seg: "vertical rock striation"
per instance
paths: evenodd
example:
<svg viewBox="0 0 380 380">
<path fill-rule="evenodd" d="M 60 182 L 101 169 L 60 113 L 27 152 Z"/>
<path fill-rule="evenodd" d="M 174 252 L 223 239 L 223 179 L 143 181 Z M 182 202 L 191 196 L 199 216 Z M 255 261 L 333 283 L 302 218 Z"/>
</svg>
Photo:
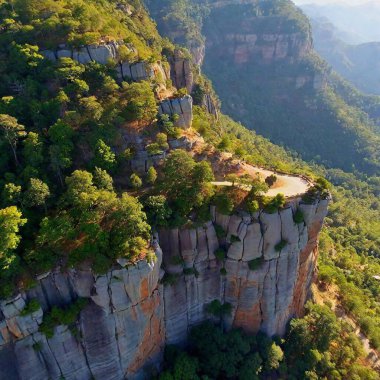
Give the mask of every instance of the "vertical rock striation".
<svg viewBox="0 0 380 380">
<path fill-rule="evenodd" d="M 159 234 L 160 247 L 155 243 L 157 261 L 151 264 L 142 261 L 133 266 L 114 268 L 104 275 L 94 275 L 91 270 L 71 270 L 65 273 L 58 269 L 39 278 L 35 287 L 0 303 L 0 378 L 10 380 L 73 379 L 142 379 L 149 378 L 145 371 L 148 367 L 160 365 L 164 344 L 184 344 L 190 327 L 210 318 L 204 307 L 215 299 L 232 304 L 232 313 L 224 321 L 227 328 L 232 326 L 241 327 L 250 332 L 263 331 L 270 335 L 283 334 L 290 318 L 302 314 L 316 267 L 318 235 L 327 212 L 328 200 L 320 200 L 311 205 L 302 203 L 299 199 L 291 201 L 285 209 L 273 214 L 261 212 L 253 216 L 243 215 L 224 216 L 212 210 L 213 220 L 197 228 L 161 230 Z M 48 338 L 38 330 L 42 320 L 52 307 L 69 305 L 80 297 L 89 299 L 88 305 L 81 311 L 75 326 L 56 325 L 53 337 Z M 31 299 L 39 300 L 40 308 L 28 314 L 22 312 Z M 304 222 L 296 225 L 292 218 L 297 208 L 304 214 Z M 214 252 L 222 246 L 226 251 L 226 260 L 218 261 Z M 160 281 L 165 274 L 160 265 L 174 281 Z M 279 250 L 279 242 L 286 242 Z M 225 233 L 220 237 L 221 228 Z"/>
</svg>

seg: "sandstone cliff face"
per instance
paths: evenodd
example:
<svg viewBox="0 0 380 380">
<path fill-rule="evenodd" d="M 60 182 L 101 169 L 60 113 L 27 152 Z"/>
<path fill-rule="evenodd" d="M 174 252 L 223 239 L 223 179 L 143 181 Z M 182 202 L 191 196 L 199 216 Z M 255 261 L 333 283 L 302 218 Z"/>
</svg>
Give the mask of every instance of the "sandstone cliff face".
<svg viewBox="0 0 380 380">
<path fill-rule="evenodd" d="M 190 327 L 212 317 L 204 310 L 206 305 L 215 299 L 232 304 L 232 314 L 223 321 L 226 327 L 239 326 L 250 332 L 264 331 L 270 335 L 283 333 L 289 318 L 302 314 L 316 266 L 318 235 L 327 211 L 328 200 L 320 200 L 311 206 L 294 199 L 284 210 L 274 214 L 258 213 L 253 216 L 223 216 L 212 210 L 213 220 L 197 228 L 164 230 L 159 233 L 159 244 L 155 243 L 157 260 L 153 265 L 143 261 L 134 266 L 125 268 L 121 265 L 102 276 L 94 275 L 91 271 L 71 270 L 66 274 L 58 270 L 39 278 L 36 287 L 21 293 L 13 299 L 0 301 L 0 378 L 9 380 L 74 379 L 144 379 L 149 377 L 146 371 L 151 365 L 159 365 L 165 344 L 184 344 Z M 55 327 L 53 338 L 48 339 L 38 330 L 44 316 L 54 305 L 63 306 L 71 303 L 79 297 L 87 298 L 90 302 L 80 313 L 74 330 L 63 325 Z M 38 299 L 41 307 L 32 314 L 22 315 L 27 300 Z M 297 207 L 303 211 L 305 222 L 297 225 L 293 222 L 293 214 Z M 223 262 L 217 261 L 214 253 L 221 246 L 227 247 L 227 257 Z M 175 283 L 164 285 L 159 282 L 165 272 L 177 277 Z M 225 236 L 218 239 L 215 228 L 218 224 L 225 232 Z M 282 239 L 288 242 L 280 252 L 274 248 Z M 259 259 L 258 268 L 249 270 L 249 261 Z M 220 273 L 223 266 L 227 274 Z"/>
<path fill-rule="evenodd" d="M 9 380 L 18 379 L 36 380 L 49 379 L 124 379 L 127 375 L 129 379 L 144 378 L 142 366 L 160 362 L 163 348 L 165 342 L 162 292 L 158 285 L 162 255 L 161 250 L 156 246 L 157 262 L 151 265 L 143 261 L 132 267 L 115 269 L 102 276 L 96 276 L 90 271 L 73 270 L 68 273 L 62 273 L 58 270 L 39 280 L 36 287 L 19 295 L 14 299 L 0 302 L 0 378 Z M 52 305 L 66 305 L 79 297 L 88 298 L 90 302 L 81 313 L 75 328 L 77 332 L 76 336 L 67 326 L 56 326 L 52 339 L 47 339 L 38 329 L 44 315 Z M 36 312 L 23 317 L 20 313 L 28 299 L 38 299 L 42 307 Z"/>
<path fill-rule="evenodd" d="M 175 126 L 183 129 L 187 129 L 191 127 L 192 123 L 193 115 L 193 111 L 192 109 L 193 105 L 193 101 L 191 95 L 187 95 L 180 98 L 171 98 L 167 99 L 160 103 L 159 110 L 159 114 L 166 114 L 170 116 L 178 115 L 178 120 L 174 124 Z"/>
<path fill-rule="evenodd" d="M 72 59 L 82 64 L 86 64 L 90 62 L 96 62 L 100 64 L 107 64 L 111 62 L 116 63 L 116 70 L 120 79 L 136 81 L 147 80 L 159 77 L 164 81 L 170 78 L 170 70 L 159 63 L 151 65 L 144 61 L 129 63 L 130 62 L 120 60 L 119 53 L 119 47 L 122 45 L 117 42 L 106 43 L 86 46 L 74 49 L 65 45 L 61 45 L 55 50 L 42 50 L 41 53 L 45 58 L 55 61 L 60 58 L 67 57 Z M 126 46 L 132 51 L 136 52 L 134 48 Z"/>
</svg>

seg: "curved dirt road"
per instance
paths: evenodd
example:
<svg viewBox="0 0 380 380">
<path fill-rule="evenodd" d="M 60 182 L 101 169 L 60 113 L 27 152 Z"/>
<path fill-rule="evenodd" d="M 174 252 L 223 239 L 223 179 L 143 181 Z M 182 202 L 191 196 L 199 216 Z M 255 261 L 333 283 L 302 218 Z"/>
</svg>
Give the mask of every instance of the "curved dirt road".
<svg viewBox="0 0 380 380">
<path fill-rule="evenodd" d="M 272 171 L 256 167 L 246 164 L 241 164 L 243 170 L 250 175 L 254 176 L 258 173 L 264 179 L 273 174 L 277 175 L 278 181 L 269 190 L 265 195 L 274 196 L 281 192 L 286 197 L 291 197 L 303 194 L 311 187 L 311 183 L 303 178 L 295 176 L 276 173 Z M 211 184 L 218 186 L 232 186 L 232 182 L 226 181 L 216 181 Z"/>
</svg>

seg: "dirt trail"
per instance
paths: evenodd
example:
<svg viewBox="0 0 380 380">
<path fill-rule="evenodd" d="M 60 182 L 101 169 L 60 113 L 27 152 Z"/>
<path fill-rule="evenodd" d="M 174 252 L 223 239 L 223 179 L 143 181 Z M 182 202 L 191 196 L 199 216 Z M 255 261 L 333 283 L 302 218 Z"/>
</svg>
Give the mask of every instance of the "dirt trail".
<svg viewBox="0 0 380 380">
<path fill-rule="evenodd" d="M 277 176 L 278 180 L 272 188 L 265 194 L 269 196 L 274 196 L 281 192 L 286 197 L 291 197 L 303 194 L 308 190 L 311 185 L 312 184 L 305 179 L 300 177 L 295 176 L 276 173 L 272 171 L 253 166 L 245 163 L 240 165 L 244 171 L 252 176 L 258 175 L 257 173 L 261 175 L 263 179 L 273 174 Z M 211 183 L 217 186 L 232 186 L 232 182 L 226 181 L 217 181 Z"/>
</svg>

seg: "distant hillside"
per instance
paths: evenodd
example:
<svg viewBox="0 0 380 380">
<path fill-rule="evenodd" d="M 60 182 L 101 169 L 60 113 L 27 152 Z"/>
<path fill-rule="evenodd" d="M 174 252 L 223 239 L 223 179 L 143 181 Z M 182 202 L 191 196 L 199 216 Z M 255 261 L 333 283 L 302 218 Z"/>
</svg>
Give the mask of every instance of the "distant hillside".
<svg viewBox="0 0 380 380">
<path fill-rule="evenodd" d="M 364 1 L 360 4 L 353 5 L 349 5 L 341 3 L 331 2 L 331 4 L 319 5 L 313 3 L 300 6 L 302 9 L 310 18 L 326 17 L 340 30 L 346 33 L 341 33 L 340 38 L 344 38 L 345 43 L 357 44 L 376 41 L 380 41 L 380 2 L 376 1 Z"/>
<path fill-rule="evenodd" d="M 379 146 L 380 138 L 376 133 L 372 115 L 367 114 L 360 96 L 352 97 L 349 92 L 336 90 L 342 85 L 332 83 L 329 66 L 313 51 L 311 27 L 307 18 L 291 1 L 263 1 L 243 0 L 239 2 L 214 0 L 209 2 L 208 9 L 195 13 L 199 0 L 181 0 L 182 7 L 174 6 L 174 0 L 166 0 L 160 8 L 151 0 L 148 4 L 161 32 L 178 42 L 178 36 L 183 36 L 188 47 L 193 47 L 196 34 L 201 30 L 206 42 L 203 69 L 212 82 L 222 102 L 222 110 L 245 125 L 275 142 L 296 150 L 305 159 L 350 171 L 358 170 L 371 174 L 380 172 Z M 168 20 L 180 19 L 183 30 L 171 29 Z M 195 22 L 199 30 L 190 35 L 187 31 Z"/>
<path fill-rule="evenodd" d="M 313 32 L 314 46 L 317 51 L 338 73 L 351 82 L 360 90 L 366 93 L 380 95 L 380 42 L 374 42 L 355 45 L 351 45 L 344 42 L 341 38 L 342 33 L 330 22 L 326 18 L 311 19 Z"/>
</svg>

